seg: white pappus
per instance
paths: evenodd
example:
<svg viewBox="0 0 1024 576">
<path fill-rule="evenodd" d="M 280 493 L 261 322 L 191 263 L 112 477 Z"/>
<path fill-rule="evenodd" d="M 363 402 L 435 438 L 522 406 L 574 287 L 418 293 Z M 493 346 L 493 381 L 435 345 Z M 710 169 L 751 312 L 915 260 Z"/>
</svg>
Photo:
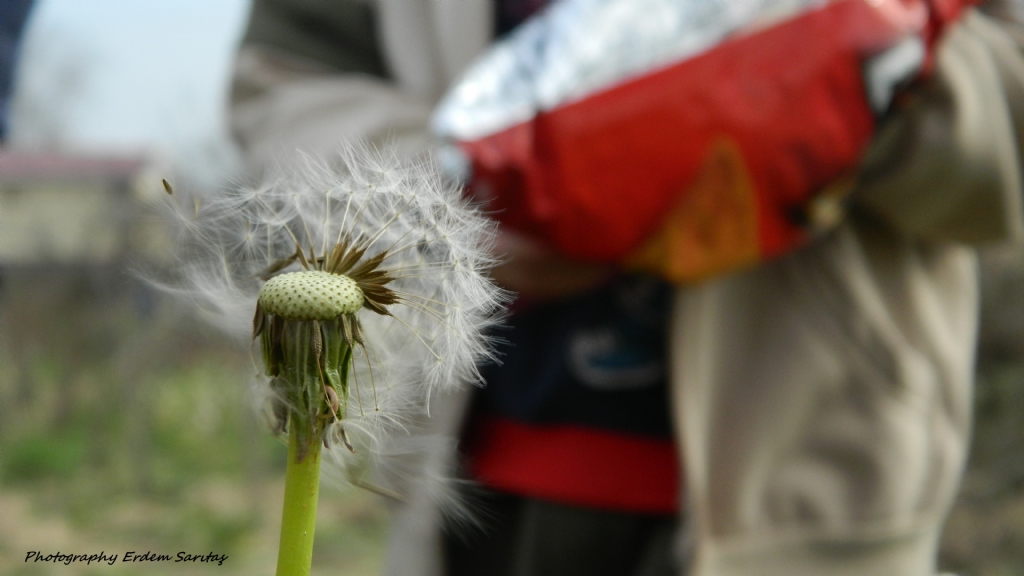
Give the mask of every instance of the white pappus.
<svg viewBox="0 0 1024 576">
<path fill-rule="evenodd" d="M 180 279 L 170 289 L 190 300 L 218 327 L 245 339 L 262 337 L 266 374 L 261 389 L 270 401 L 280 431 L 282 409 L 295 409 L 294 401 L 274 388 L 275 374 L 268 350 L 278 346 L 289 322 L 308 322 L 295 330 L 308 335 L 307 324 L 314 332 L 311 348 L 318 357 L 331 336 L 325 326 L 331 324 L 351 351 L 351 378 L 344 390 L 351 400 L 331 403 L 335 381 L 323 374 L 326 360 L 316 364 L 324 395 L 314 402 L 324 423 L 314 439 L 329 444 L 353 442 L 373 454 L 382 439 L 427 407 L 431 393 L 480 381 L 477 364 L 494 356 L 487 331 L 498 319 L 508 296 L 488 277 L 496 225 L 454 187 L 446 184 L 431 162 L 403 165 L 391 154 L 350 145 L 331 158 L 306 157 L 258 185 L 193 196 L 175 190 L 170 197 L 177 247 L 175 253 Z M 290 274 L 301 283 L 304 277 L 293 273 L 305 270 L 308 278 L 345 273 L 362 291 L 359 310 L 328 313 L 319 309 L 292 319 L 266 299 L 291 289 L 286 281 L 270 297 L 260 291 L 267 281 Z"/>
</svg>

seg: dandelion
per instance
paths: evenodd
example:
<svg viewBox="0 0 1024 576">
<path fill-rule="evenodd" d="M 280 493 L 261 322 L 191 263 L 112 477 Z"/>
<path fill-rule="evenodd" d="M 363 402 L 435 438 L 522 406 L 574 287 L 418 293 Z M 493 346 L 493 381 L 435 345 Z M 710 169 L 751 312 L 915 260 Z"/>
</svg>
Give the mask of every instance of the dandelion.
<svg viewBox="0 0 1024 576">
<path fill-rule="evenodd" d="M 259 343 L 263 361 L 263 387 L 275 432 L 288 435 L 289 452 L 278 574 L 309 574 L 322 447 L 372 453 L 383 437 L 401 428 L 405 418 L 418 407 L 425 407 L 433 391 L 479 380 L 476 365 L 492 353 L 485 332 L 503 305 L 504 295 L 487 276 L 494 225 L 425 163 L 402 167 L 393 157 L 354 146 L 329 160 L 310 158 L 260 186 L 203 197 L 188 197 L 168 190 L 178 233 L 181 281 L 175 290 L 188 297 L 219 325 L 236 334 L 246 333 Z"/>
</svg>

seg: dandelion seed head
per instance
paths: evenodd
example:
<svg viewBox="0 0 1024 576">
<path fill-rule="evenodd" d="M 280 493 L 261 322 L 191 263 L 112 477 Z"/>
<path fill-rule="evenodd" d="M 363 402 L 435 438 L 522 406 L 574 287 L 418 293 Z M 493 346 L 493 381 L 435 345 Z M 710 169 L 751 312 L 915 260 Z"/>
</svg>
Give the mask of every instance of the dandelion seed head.
<svg viewBox="0 0 1024 576">
<path fill-rule="evenodd" d="M 270 278 L 259 291 L 258 302 L 266 313 L 299 320 L 332 320 L 344 314 L 353 314 L 363 306 L 365 296 L 354 280 L 344 275 L 315 270 L 286 273 Z"/>
<path fill-rule="evenodd" d="M 179 190 L 171 200 L 182 280 L 170 289 L 191 301 L 217 326 L 245 341 L 254 337 L 253 310 L 267 318 L 266 330 L 274 317 L 327 323 L 342 318 L 335 327 L 353 346 L 348 403 L 338 421 L 327 422 L 322 430 L 328 440 L 356 438 L 373 448 L 389 435 L 403 430 L 403 422 L 424 405 L 429 394 L 480 380 L 476 365 L 494 355 L 486 330 L 494 324 L 508 297 L 488 278 L 495 225 L 457 189 L 446 185 L 432 164 L 401 165 L 393 155 L 353 145 L 330 157 L 306 157 L 255 184 L 196 197 Z M 280 403 L 279 393 L 266 394 L 270 401 Z"/>
</svg>

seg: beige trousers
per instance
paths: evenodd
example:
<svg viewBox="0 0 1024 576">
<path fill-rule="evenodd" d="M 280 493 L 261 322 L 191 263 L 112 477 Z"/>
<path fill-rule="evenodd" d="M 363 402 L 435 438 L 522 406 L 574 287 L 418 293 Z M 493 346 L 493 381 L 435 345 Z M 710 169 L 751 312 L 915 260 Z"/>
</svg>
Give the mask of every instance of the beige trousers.
<svg viewBox="0 0 1024 576">
<path fill-rule="evenodd" d="M 951 245 L 924 244 L 901 237 L 882 224 L 856 217 L 810 248 L 751 271 L 679 292 L 674 312 L 673 357 L 674 404 L 689 490 L 685 497 L 696 532 L 693 575 L 816 575 L 931 576 L 942 522 L 955 496 L 968 445 L 978 297 L 975 256 L 971 250 Z"/>
</svg>

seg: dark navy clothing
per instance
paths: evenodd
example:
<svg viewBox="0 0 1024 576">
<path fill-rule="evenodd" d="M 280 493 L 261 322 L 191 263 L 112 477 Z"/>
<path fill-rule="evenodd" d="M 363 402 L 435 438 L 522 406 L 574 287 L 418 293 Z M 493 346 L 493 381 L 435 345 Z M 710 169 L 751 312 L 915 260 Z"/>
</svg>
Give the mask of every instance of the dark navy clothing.
<svg viewBox="0 0 1024 576">
<path fill-rule="evenodd" d="M 646 276 L 623 276 L 607 285 L 583 294 L 541 305 L 513 314 L 500 334 L 507 342 L 499 346 L 502 364 L 483 367 L 486 386 L 479 392 L 476 410 L 480 413 L 504 417 L 531 424 L 573 424 L 626 433 L 670 437 L 671 427 L 666 398 L 666 335 L 670 288 L 662 281 Z"/>
<path fill-rule="evenodd" d="M 0 142 L 6 137 L 9 108 L 9 102 L 13 86 L 13 80 L 18 57 L 20 44 L 26 21 L 34 0 L 3 0 L 0 4 Z"/>
<path fill-rule="evenodd" d="M 655 278 L 629 274 L 596 289 L 557 301 L 531 306 L 518 305 L 500 334 L 507 341 L 499 347 L 503 363 L 482 368 L 486 385 L 478 392 L 464 437 L 466 473 L 489 489 L 532 499 L 600 510 L 645 514 L 674 514 L 678 509 L 681 477 L 668 406 L 666 346 L 671 287 Z"/>
<path fill-rule="evenodd" d="M 495 37 L 499 37 L 509 32 L 517 26 L 524 20 L 551 2 L 553 0 L 495 0 L 495 22 L 494 27 Z"/>
</svg>

